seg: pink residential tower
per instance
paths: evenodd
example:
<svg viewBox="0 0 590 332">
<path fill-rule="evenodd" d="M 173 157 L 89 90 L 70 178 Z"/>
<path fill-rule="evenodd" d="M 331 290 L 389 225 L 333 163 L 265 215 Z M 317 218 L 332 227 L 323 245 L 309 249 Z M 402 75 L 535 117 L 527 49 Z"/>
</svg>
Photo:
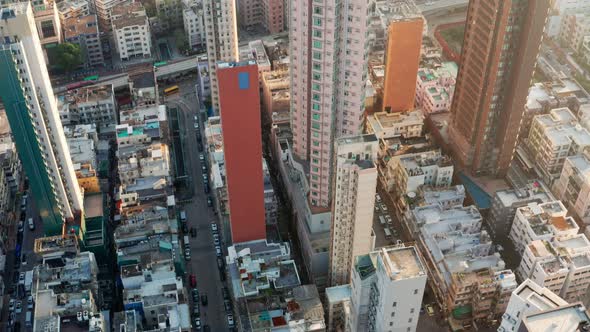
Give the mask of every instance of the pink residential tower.
<svg viewBox="0 0 590 332">
<path fill-rule="evenodd" d="M 331 199 L 330 189 L 334 139 L 343 136 L 360 134 L 363 119 L 367 58 L 367 20 L 368 2 L 361 0 L 302 0 L 291 2 L 290 9 L 291 83 L 291 122 L 293 133 L 293 148 L 295 156 L 308 163 L 309 191 L 308 199 L 312 208 L 329 208 Z"/>
</svg>

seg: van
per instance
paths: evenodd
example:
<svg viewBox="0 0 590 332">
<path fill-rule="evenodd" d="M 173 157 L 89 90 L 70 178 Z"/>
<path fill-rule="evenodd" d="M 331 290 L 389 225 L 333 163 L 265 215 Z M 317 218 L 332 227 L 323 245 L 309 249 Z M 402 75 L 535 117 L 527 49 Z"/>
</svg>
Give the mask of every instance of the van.
<svg viewBox="0 0 590 332">
<path fill-rule="evenodd" d="M 28 226 L 31 231 L 35 230 L 35 225 L 33 219 L 34 218 L 29 218 L 28 221 Z"/>
<path fill-rule="evenodd" d="M 190 248 L 190 244 L 189 237 L 190 236 L 186 235 L 184 237 L 184 244 L 185 248 Z"/>
<path fill-rule="evenodd" d="M 387 239 L 391 239 L 392 237 L 392 236 L 391 232 L 389 228 L 384 228 L 385 238 Z"/>
<path fill-rule="evenodd" d="M 181 212 L 180 210 L 180 218 L 182 222 L 185 222 L 186 220 L 186 213 L 183 209 Z"/>
<path fill-rule="evenodd" d="M 32 328 L 32 313 L 31 311 L 27 311 L 26 313 L 26 317 L 25 326 L 29 328 Z"/>
<path fill-rule="evenodd" d="M 381 225 L 385 225 L 386 223 L 384 216 L 380 215 L 379 218 L 380 223 Z"/>
</svg>

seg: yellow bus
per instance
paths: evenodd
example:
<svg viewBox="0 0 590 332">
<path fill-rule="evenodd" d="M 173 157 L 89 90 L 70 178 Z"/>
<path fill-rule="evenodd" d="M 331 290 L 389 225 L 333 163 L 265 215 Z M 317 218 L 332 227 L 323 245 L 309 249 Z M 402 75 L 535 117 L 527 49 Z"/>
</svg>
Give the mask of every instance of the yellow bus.
<svg viewBox="0 0 590 332">
<path fill-rule="evenodd" d="M 164 90 L 164 95 L 167 96 L 174 94 L 179 92 L 179 87 L 175 85 L 176 86 L 173 86 L 169 87 Z"/>
</svg>

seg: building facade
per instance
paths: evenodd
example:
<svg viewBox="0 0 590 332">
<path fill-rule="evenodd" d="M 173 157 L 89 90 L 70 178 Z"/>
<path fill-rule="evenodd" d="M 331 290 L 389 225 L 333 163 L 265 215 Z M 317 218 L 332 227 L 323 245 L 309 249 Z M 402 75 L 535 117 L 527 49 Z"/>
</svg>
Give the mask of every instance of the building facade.
<svg viewBox="0 0 590 332">
<path fill-rule="evenodd" d="M 293 151 L 295 156 L 311 165 L 308 175 L 310 184 L 309 199 L 312 206 L 328 208 L 330 204 L 331 169 L 333 157 L 333 140 L 341 136 L 354 135 L 361 133 L 362 117 L 364 110 L 367 52 L 367 21 L 368 3 L 364 1 L 350 0 L 339 2 L 332 0 L 313 1 L 305 0 L 290 3 L 290 25 L 291 87 L 291 125 L 293 132 Z"/>
<path fill-rule="evenodd" d="M 66 141 L 46 66 L 40 41 L 34 23 L 33 12 L 30 3 L 17 3 L 2 8 L 0 25 L 6 36 L 0 46 L 0 77 L 0 98 L 5 106 L 7 115 L 24 169 L 29 178 L 37 209 L 44 224 L 44 233 L 53 235 L 61 233 L 64 221 L 71 221 L 80 215 L 83 209 L 82 194 L 76 178 Z"/>
<path fill-rule="evenodd" d="M 385 52 L 385 77 L 383 97 L 383 110 L 387 112 L 399 112 L 413 109 L 415 104 L 417 74 L 420 61 L 420 54 L 422 42 L 422 36 L 425 21 L 420 12 L 405 13 L 396 18 L 391 20 L 387 31 L 387 46 Z"/>
<path fill-rule="evenodd" d="M 455 158 L 462 167 L 474 174 L 489 174 L 504 175 L 509 167 L 517 141 L 518 132 L 531 79 L 535 68 L 538 46 L 541 42 L 550 1 L 546 0 L 509 1 L 501 0 L 478 0 L 469 2 L 466 27 L 458 76 L 451 108 L 452 116 L 449 128 L 449 134 Z"/>
<path fill-rule="evenodd" d="M 581 155 L 570 156 L 566 158 L 560 177 L 554 182 L 553 191 L 558 199 L 560 199 L 570 212 L 574 212 L 577 217 L 585 224 L 590 224 L 590 157 L 585 153 Z"/>
<path fill-rule="evenodd" d="M 219 112 L 219 91 L 217 73 L 217 62 L 233 62 L 239 60 L 238 37 L 237 30 L 236 7 L 235 1 L 229 0 L 223 0 L 219 2 L 211 0 L 203 0 L 205 31 L 207 38 L 205 44 L 207 47 L 207 58 L 209 65 L 209 80 L 211 92 L 211 103 L 212 107 L 215 112 Z"/>
<path fill-rule="evenodd" d="M 335 286 L 349 283 L 351 270 L 355 257 L 368 254 L 374 247 L 374 238 L 372 234 L 372 223 L 375 204 L 375 195 L 377 184 L 377 166 L 375 162 L 377 158 L 378 142 L 374 134 L 344 137 L 335 142 L 336 155 L 334 185 L 334 201 L 333 205 L 331 234 L 330 285 Z"/>
<path fill-rule="evenodd" d="M 356 258 L 352 273 L 350 318 L 347 323 L 347 331 L 374 331 L 379 332 L 392 331 L 399 332 L 416 331 L 427 276 L 426 271 L 415 247 L 405 247 L 387 247 Z"/>
<path fill-rule="evenodd" d="M 191 50 L 199 50 L 204 49 L 206 45 L 205 28 L 203 6 L 201 1 L 186 0 L 182 2 L 183 10 L 182 15 L 185 33 L 188 39 L 188 44 Z"/>
<path fill-rule="evenodd" d="M 121 61 L 124 61 L 139 57 L 151 57 L 151 49 L 152 45 L 151 38 L 149 21 L 143 6 L 140 2 L 133 2 L 116 5 L 111 11 L 112 28 L 116 47 Z"/>
<path fill-rule="evenodd" d="M 222 123 L 223 141 L 232 241 L 234 243 L 265 239 L 266 235 L 262 165 L 262 144 L 260 128 L 260 101 L 257 66 L 252 61 L 239 63 L 218 63 L 217 76 L 219 80 L 219 101 Z"/>
<path fill-rule="evenodd" d="M 76 17 L 72 17 L 63 21 L 64 40 L 69 43 L 73 43 L 79 45 L 84 58 L 84 63 L 85 67 L 104 66 L 104 60 L 101 41 L 100 40 L 100 33 L 98 26 L 97 16 L 93 14 L 91 15 Z"/>
</svg>

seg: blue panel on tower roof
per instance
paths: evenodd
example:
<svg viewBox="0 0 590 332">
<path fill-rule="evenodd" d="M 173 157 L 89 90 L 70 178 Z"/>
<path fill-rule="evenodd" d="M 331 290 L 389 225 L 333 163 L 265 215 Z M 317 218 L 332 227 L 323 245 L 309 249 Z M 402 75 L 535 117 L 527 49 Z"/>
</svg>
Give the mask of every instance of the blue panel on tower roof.
<svg viewBox="0 0 590 332">
<path fill-rule="evenodd" d="M 249 89 L 249 73 L 247 72 L 242 72 L 238 74 L 239 89 L 243 90 L 248 89 Z"/>
</svg>

